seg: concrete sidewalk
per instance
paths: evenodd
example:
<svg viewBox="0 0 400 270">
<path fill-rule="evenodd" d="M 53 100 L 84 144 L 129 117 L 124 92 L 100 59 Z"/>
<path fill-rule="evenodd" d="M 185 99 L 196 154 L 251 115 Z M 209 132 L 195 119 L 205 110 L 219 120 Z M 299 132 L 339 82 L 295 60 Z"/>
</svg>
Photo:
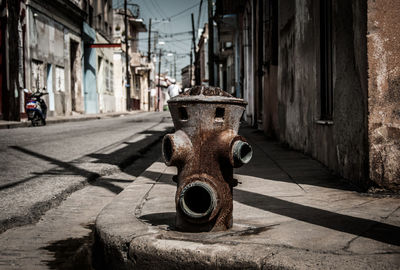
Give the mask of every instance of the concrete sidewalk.
<svg viewBox="0 0 400 270">
<path fill-rule="evenodd" d="M 47 125 L 49 124 L 53 124 L 66 122 L 83 121 L 99 119 L 115 117 L 118 117 L 126 115 L 130 115 L 140 113 L 143 111 L 131 111 L 129 112 L 116 112 L 112 113 L 92 114 L 78 114 L 67 116 L 60 116 L 48 117 L 46 120 Z M 22 119 L 21 121 L 10 121 L 0 120 L 0 129 L 6 129 L 23 127 L 27 127 L 31 126 L 31 122 L 26 119 Z"/>
<path fill-rule="evenodd" d="M 254 150 L 253 161 L 236 171 L 236 177 L 240 183 L 234 190 L 233 228 L 227 232 L 204 233 L 181 233 L 174 229 L 175 207 L 174 199 L 176 187 L 171 178 L 175 173 L 175 168 L 167 167 L 161 162 L 156 162 L 114 199 L 99 215 L 96 222 L 96 247 L 95 252 L 101 260 L 98 269 L 311 269 L 400 269 L 400 198 L 396 196 L 381 196 L 359 193 L 336 177 L 330 174 L 321 164 L 298 152 L 282 148 L 278 143 L 266 140 L 263 135 L 251 128 L 243 128 L 241 132 L 250 142 Z"/>
</svg>

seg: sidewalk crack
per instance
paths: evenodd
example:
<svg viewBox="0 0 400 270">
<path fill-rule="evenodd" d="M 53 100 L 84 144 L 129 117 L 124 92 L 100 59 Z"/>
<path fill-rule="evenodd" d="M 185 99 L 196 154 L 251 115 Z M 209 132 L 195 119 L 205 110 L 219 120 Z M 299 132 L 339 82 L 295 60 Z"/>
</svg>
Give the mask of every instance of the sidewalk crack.
<svg viewBox="0 0 400 270">
<path fill-rule="evenodd" d="M 141 222 L 145 224 L 148 224 L 144 222 L 139 218 L 139 217 L 144 206 L 144 205 L 146 202 L 150 193 L 154 187 L 159 181 L 161 177 L 167 169 L 167 167 L 165 167 L 162 172 L 161 171 L 159 175 L 157 178 L 146 193 L 141 200 L 139 205 L 135 208 L 134 214 L 137 219 Z"/>
</svg>

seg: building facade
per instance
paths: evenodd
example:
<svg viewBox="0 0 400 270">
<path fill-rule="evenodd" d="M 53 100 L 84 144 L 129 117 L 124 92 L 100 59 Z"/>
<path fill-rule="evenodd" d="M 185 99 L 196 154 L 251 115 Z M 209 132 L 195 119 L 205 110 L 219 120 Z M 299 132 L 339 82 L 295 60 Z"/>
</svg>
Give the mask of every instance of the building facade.
<svg viewBox="0 0 400 270">
<path fill-rule="evenodd" d="M 400 2 L 391 0 L 368 1 L 324 0 L 300 1 L 274 0 L 233 1 L 221 0 L 216 2 L 215 20 L 218 24 L 218 38 L 219 84 L 232 93 L 230 85 L 240 86 L 235 96 L 242 96 L 248 103 L 245 116 L 247 122 L 263 131 L 268 136 L 276 138 L 293 148 L 305 152 L 354 184 L 365 189 L 376 187 L 392 190 L 400 190 L 400 126 L 399 110 L 400 105 L 398 80 L 400 76 L 399 65 L 400 45 L 396 41 L 400 36 L 397 30 L 400 25 L 397 15 L 400 11 Z M 229 60 L 230 55 L 235 55 L 235 59 Z"/>
<path fill-rule="evenodd" d="M 189 88 L 195 85 L 194 76 L 194 69 L 195 69 L 194 65 L 188 65 L 181 69 L 181 71 L 182 89 Z"/>
<path fill-rule="evenodd" d="M 140 13 L 134 14 L 128 9 L 128 28 L 129 50 L 129 98 L 129 110 L 149 110 L 149 95 L 150 91 L 149 84 L 150 80 L 150 75 L 154 68 L 152 61 L 139 52 L 138 43 L 139 45 L 139 33 L 148 31 L 142 19 L 137 18 Z M 124 9 L 116 9 L 114 12 L 114 42 L 120 42 L 125 40 Z M 116 53 L 126 52 L 125 45 L 119 49 L 114 52 Z M 124 79 L 127 80 L 125 75 L 123 75 Z M 121 65 L 125 65 L 124 61 Z M 125 96 L 127 94 L 125 89 Z M 126 88 L 124 83 L 124 88 Z"/>
<path fill-rule="evenodd" d="M 206 84 L 207 86 L 209 82 L 208 65 L 208 24 L 206 23 L 200 36 L 200 38 L 198 44 L 199 70 L 198 75 L 200 76 L 200 80 L 201 84 Z"/>
<path fill-rule="evenodd" d="M 70 115 L 73 112 L 84 113 L 84 106 L 82 76 L 82 63 L 83 43 L 81 38 L 82 34 L 82 25 L 85 17 L 84 4 L 76 1 L 52 1 L 46 4 L 41 1 L 30 0 L 26 2 L 27 12 L 27 32 L 24 42 L 26 43 L 25 50 L 25 67 L 27 67 L 27 72 L 25 72 L 26 87 L 32 91 L 39 91 L 45 88 L 49 94 L 45 97 L 48 105 L 48 116 Z"/>
<path fill-rule="evenodd" d="M 20 120 L 21 110 L 24 108 L 21 105 L 21 88 L 25 87 L 24 76 L 25 69 L 23 60 L 24 54 L 24 48 L 25 44 L 22 43 L 24 35 L 26 34 L 26 10 L 25 3 L 22 1 L 1 0 L 0 3 L 0 119 L 18 121 Z"/>
<path fill-rule="evenodd" d="M 0 49 L 1 62 L 0 117 L 6 120 L 16 120 L 26 117 L 24 110 L 26 99 L 24 95 L 24 88 L 34 91 L 46 89 L 49 95 L 43 97 L 48 105 L 48 116 L 60 116 L 87 113 L 104 113 L 126 110 L 126 95 L 124 78 L 125 68 L 121 61 L 125 62 L 122 45 L 118 50 L 113 49 L 125 40 L 114 40 L 114 36 L 112 0 L 64 0 L 46 1 L 32 0 L 10 1 L 2 0 L 0 4 L 2 8 L 0 27 L 0 37 L 2 41 Z M 147 82 L 143 77 L 150 78 L 144 69 L 148 70 L 151 65 L 147 62 L 143 64 L 142 56 L 138 52 L 137 44 L 138 32 L 146 30 L 142 21 L 135 19 L 130 14 L 129 18 L 130 30 L 129 37 L 131 46 L 130 54 L 139 56 L 139 61 L 131 61 L 130 70 L 132 74 L 130 84 L 140 86 L 131 91 L 130 100 L 137 100 L 135 108 L 139 109 L 148 107 L 147 95 L 149 91 L 142 92 Z M 10 59 L 19 59 L 11 62 Z M 129 109 L 133 108 L 131 103 Z"/>
</svg>

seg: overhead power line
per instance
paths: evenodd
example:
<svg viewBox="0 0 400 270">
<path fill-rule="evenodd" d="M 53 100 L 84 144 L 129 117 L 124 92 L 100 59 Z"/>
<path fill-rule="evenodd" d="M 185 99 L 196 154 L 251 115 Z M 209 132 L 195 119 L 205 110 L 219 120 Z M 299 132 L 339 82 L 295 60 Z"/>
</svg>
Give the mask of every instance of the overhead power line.
<svg viewBox="0 0 400 270">
<path fill-rule="evenodd" d="M 147 38 L 128 38 L 129 40 L 134 41 L 145 41 L 149 39 Z M 191 40 L 193 39 L 189 37 L 190 38 L 177 39 L 167 41 L 169 42 L 182 41 Z M 154 41 L 155 41 L 161 38 L 165 39 L 170 39 L 174 37 L 165 37 L 161 36 L 161 37 L 159 35 L 159 38 L 156 38 L 152 37 L 151 40 Z"/>
<path fill-rule="evenodd" d="M 160 33 L 166 35 L 177 35 L 190 34 L 193 32 L 191 31 L 186 31 L 180 32 L 170 33 L 161 31 L 157 31 Z"/>
<path fill-rule="evenodd" d="M 160 7 L 157 2 L 153 2 L 153 0 L 150 0 L 150 4 L 154 7 L 154 10 L 162 17 L 160 18 L 164 18 L 162 9 Z"/>
<path fill-rule="evenodd" d="M 167 18 L 170 19 L 171 19 L 180 15 L 190 10 L 191 9 L 200 5 L 200 3 L 198 3 L 181 11 Z"/>
</svg>

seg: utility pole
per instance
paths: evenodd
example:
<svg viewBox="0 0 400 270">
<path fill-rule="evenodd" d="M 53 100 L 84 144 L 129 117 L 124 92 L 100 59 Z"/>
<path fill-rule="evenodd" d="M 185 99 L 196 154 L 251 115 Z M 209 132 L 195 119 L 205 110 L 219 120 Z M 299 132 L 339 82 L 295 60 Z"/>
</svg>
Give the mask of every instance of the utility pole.
<svg viewBox="0 0 400 270">
<path fill-rule="evenodd" d="M 195 59 L 194 60 L 194 73 L 195 85 L 200 85 L 199 69 L 198 64 L 198 54 L 196 51 L 196 41 L 195 32 L 194 19 L 194 15 L 192 12 L 191 14 L 192 28 L 192 32 L 193 50 Z"/>
<path fill-rule="evenodd" d="M 151 32 L 152 20 L 150 17 L 149 22 L 149 28 L 148 43 L 148 62 L 152 61 L 151 60 Z"/>
<path fill-rule="evenodd" d="M 158 31 L 154 31 L 154 35 L 153 50 L 155 54 L 157 50 L 157 45 L 158 41 L 159 33 Z"/>
<path fill-rule="evenodd" d="M 157 111 L 160 111 L 160 103 L 161 87 L 160 81 L 161 75 L 161 55 L 162 57 L 161 47 L 159 50 L 159 55 L 158 59 L 159 57 L 158 70 L 159 70 L 158 75 L 158 87 L 157 104 Z"/>
<path fill-rule="evenodd" d="M 214 38 L 213 29 L 214 31 L 213 24 L 213 2 L 212 0 L 208 0 L 208 31 L 209 35 L 208 50 L 208 55 L 209 75 L 209 85 L 211 86 L 215 86 L 214 73 Z"/>
<path fill-rule="evenodd" d="M 190 59 L 189 74 L 189 84 L 191 88 L 192 86 L 192 60 L 193 62 L 192 55 L 192 49 L 190 52 Z"/>
<path fill-rule="evenodd" d="M 195 14 L 191 13 L 192 30 L 192 39 L 194 52 L 196 52 L 196 43 L 195 32 L 194 19 L 194 15 Z"/>
<path fill-rule="evenodd" d="M 174 54 L 174 77 L 176 81 L 176 54 Z"/>
<path fill-rule="evenodd" d="M 150 17 L 149 22 L 149 28 L 148 45 L 148 62 L 150 65 L 151 61 L 151 26 L 152 20 Z M 150 91 L 151 87 L 150 70 L 149 68 L 148 73 L 148 111 L 152 110 L 151 109 L 151 95 Z"/>
<path fill-rule="evenodd" d="M 129 53 L 128 34 L 128 23 L 127 4 L 127 0 L 124 0 L 124 15 L 125 33 L 125 37 L 126 61 L 126 107 L 127 111 L 130 111 L 130 80 L 129 65 L 130 67 L 129 60 Z"/>
<path fill-rule="evenodd" d="M 201 28 L 200 27 L 200 23 L 201 13 L 202 8 L 203 0 L 200 1 L 199 12 L 197 24 L 197 29 Z"/>
</svg>

